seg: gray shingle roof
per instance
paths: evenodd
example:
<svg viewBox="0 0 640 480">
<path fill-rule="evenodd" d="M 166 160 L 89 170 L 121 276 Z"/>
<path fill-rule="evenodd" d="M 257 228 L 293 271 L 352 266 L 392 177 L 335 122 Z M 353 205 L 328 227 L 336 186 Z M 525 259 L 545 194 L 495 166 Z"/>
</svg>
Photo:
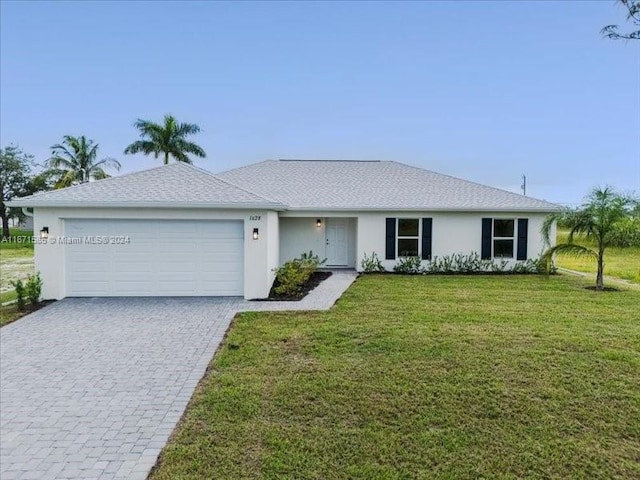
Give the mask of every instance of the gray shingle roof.
<svg viewBox="0 0 640 480">
<path fill-rule="evenodd" d="M 427 170 L 389 161 L 333 161 L 270 160 L 221 173 L 220 177 L 242 186 L 261 195 L 265 195 L 289 206 L 289 209 L 314 210 L 429 210 L 504 211 L 532 211 L 549 212 L 559 209 L 555 204 Z"/>
<path fill-rule="evenodd" d="M 226 208 L 258 208 L 302 210 L 451 210 L 482 211 L 532 211 L 549 212 L 559 209 L 555 204 L 395 162 L 383 161 L 330 161 L 270 160 L 215 175 L 199 168 L 180 162 L 120 176 L 49 192 L 43 192 L 9 202 L 9 206 L 28 207 L 59 206 L 76 206 Z"/>
<path fill-rule="evenodd" d="M 205 170 L 180 162 L 168 165 L 48 192 L 44 192 L 12 201 L 9 205 L 21 207 L 54 206 L 142 206 L 167 207 L 205 207 L 254 208 L 258 207 L 282 209 L 284 205 L 234 185 Z"/>
</svg>

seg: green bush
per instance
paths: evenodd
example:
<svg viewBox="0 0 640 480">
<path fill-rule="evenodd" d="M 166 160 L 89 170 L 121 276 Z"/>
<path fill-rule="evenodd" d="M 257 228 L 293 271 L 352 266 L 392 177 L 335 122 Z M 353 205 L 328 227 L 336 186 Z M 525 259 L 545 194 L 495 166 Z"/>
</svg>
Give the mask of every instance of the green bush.
<svg viewBox="0 0 640 480">
<path fill-rule="evenodd" d="M 410 256 L 408 257 L 400 257 L 397 264 L 393 268 L 394 272 L 402 274 L 407 274 L 412 275 L 425 273 L 422 267 L 422 262 L 420 257 L 414 256 Z"/>
<path fill-rule="evenodd" d="M 623 219 L 615 224 L 613 227 L 609 238 L 611 246 L 620 247 L 640 247 L 640 217 L 629 217 Z"/>
<path fill-rule="evenodd" d="M 402 257 L 398 259 L 398 263 L 394 266 L 394 272 L 404 274 L 467 274 L 490 273 L 505 273 L 538 274 L 547 273 L 547 264 L 539 258 L 515 262 L 513 266 L 509 267 L 509 262 L 504 259 L 497 260 L 491 259 L 482 259 L 477 252 L 466 255 L 461 253 L 439 257 L 435 256 L 423 265 L 419 257 Z M 556 273 L 556 269 L 553 265 L 550 273 Z"/>
<path fill-rule="evenodd" d="M 375 252 L 373 252 L 370 257 L 365 253 L 361 262 L 362 271 L 365 273 L 384 273 L 386 270 Z"/>
<path fill-rule="evenodd" d="M 20 279 L 18 280 L 11 281 L 11 285 L 15 288 L 16 296 L 16 303 L 19 310 L 22 311 L 26 308 L 26 289 L 23 281 Z"/>
<path fill-rule="evenodd" d="M 319 266 L 325 263 L 326 259 L 321 260 L 317 255 L 313 255 L 312 251 L 304 253 L 298 258 L 286 262 L 280 267 L 275 269 L 277 286 L 273 289 L 277 295 L 292 296 L 292 297 L 299 296 L 302 288 Z"/>
<path fill-rule="evenodd" d="M 34 275 L 29 275 L 26 284 L 26 291 L 27 297 L 32 305 L 37 305 L 40 301 L 43 282 L 40 276 L 39 271 Z"/>
</svg>

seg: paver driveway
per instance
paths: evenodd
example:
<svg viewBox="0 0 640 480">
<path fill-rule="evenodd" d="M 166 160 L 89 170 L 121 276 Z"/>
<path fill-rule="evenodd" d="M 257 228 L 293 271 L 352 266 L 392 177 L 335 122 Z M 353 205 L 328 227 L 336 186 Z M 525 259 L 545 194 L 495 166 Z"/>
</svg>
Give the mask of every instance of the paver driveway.
<svg viewBox="0 0 640 480">
<path fill-rule="evenodd" d="M 145 479 L 181 415 L 236 312 L 250 310 L 328 310 L 357 277 L 354 271 L 337 271 L 300 302 L 250 302 L 237 298 L 133 298 L 65 299 L 0 329 L 0 479 L 61 479 L 66 478 L 129 479 Z"/>
<path fill-rule="evenodd" d="M 239 306 L 246 303 L 239 299 L 189 298 L 107 298 L 103 299 L 65 299 L 1 329 L 0 334 L 0 477 L 4 480 L 33 478 L 44 479 L 79 478 L 145 478 L 180 417 Z"/>
</svg>

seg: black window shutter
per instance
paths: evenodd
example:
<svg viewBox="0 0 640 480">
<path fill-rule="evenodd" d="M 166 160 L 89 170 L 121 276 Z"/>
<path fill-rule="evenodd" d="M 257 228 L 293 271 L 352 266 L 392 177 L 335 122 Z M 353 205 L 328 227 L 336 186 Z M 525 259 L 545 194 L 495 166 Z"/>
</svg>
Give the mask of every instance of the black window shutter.
<svg viewBox="0 0 640 480">
<path fill-rule="evenodd" d="M 528 219 L 518 219 L 518 225 L 517 248 L 517 260 L 527 260 L 527 251 L 528 229 Z"/>
<path fill-rule="evenodd" d="M 393 260 L 397 257 L 395 255 L 396 247 L 395 249 L 396 235 L 396 218 L 386 218 L 386 249 L 385 258 L 388 260 Z"/>
<path fill-rule="evenodd" d="M 490 259 L 491 257 L 492 222 L 492 218 L 482 218 L 482 239 L 481 246 L 482 244 L 481 253 L 481 259 Z"/>
<path fill-rule="evenodd" d="M 422 218 L 422 260 L 430 260 L 432 255 L 432 218 Z"/>
</svg>

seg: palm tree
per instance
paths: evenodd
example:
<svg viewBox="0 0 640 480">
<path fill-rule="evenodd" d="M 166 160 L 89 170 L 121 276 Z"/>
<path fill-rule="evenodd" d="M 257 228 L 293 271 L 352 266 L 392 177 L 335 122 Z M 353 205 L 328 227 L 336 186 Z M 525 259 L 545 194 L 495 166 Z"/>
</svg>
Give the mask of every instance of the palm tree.
<svg viewBox="0 0 640 480">
<path fill-rule="evenodd" d="M 201 147 L 194 143 L 186 140 L 187 136 L 196 134 L 200 132 L 199 126 L 195 124 L 185 123 L 178 123 L 172 115 L 167 114 L 164 117 L 162 125 L 146 120 L 139 119 L 133 124 L 140 132 L 141 140 L 136 141 L 129 145 L 124 151 L 125 154 L 142 153 L 146 155 L 153 154 L 156 160 L 160 154 L 164 154 L 164 164 L 168 164 L 170 156 L 179 161 L 191 164 L 192 160 L 186 154 L 192 154 L 198 157 L 202 158 L 206 157 L 206 153 Z"/>
<path fill-rule="evenodd" d="M 88 182 L 92 179 L 97 180 L 107 178 L 111 176 L 105 172 L 104 167 L 112 167 L 119 171 L 121 164 L 113 158 L 106 158 L 96 161 L 98 149 L 98 144 L 84 136 L 75 137 L 65 134 L 62 144 L 52 145 L 52 157 L 46 161 L 46 166 L 49 174 L 55 179 L 54 188 L 64 188 L 75 184 Z"/>
<path fill-rule="evenodd" d="M 611 245 L 613 235 L 619 222 L 631 216 L 634 200 L 626 196 L 617 193 L 610 187 L 601 188 L 597 187 L 590 192 L 583 204 L 575 209 L 566 209 L 549 215 L 542 224 L 542 235 L 549 246 L 553 224 L 558 223 L 568 226 L 570 229 L 567 241 L 549 248 L 543 254 L 543 258 L 549 266 L 555 253 L 566 253 L 591 257 L 597 261 L 596 290 L 603 291 L 604 254 L 607 247 Z M 595 249 L 575 244 L 573 239 L 576 235 L 591 240 L 595 245 Z"/>
</svg>

